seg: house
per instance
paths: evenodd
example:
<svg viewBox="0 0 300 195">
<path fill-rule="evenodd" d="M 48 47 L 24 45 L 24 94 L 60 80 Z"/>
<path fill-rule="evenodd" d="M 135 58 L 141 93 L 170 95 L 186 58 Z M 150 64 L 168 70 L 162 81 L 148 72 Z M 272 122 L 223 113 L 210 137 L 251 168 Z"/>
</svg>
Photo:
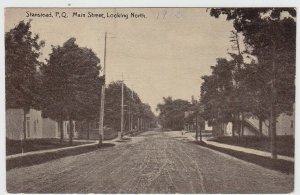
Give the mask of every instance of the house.
<svg viewBox="0 0 300 195">
<path fill-rule="evenodd" d="M 277 118 L 276 129 L 276 135 L 293 135 L 294 137 L 295 131 L 295 112 L 293 112 L 293 114 L 291 116 L 283 113 Z M 252 117 L 247 119 L 248 123 L 250 123 L 254 126 L 257 131 L 259 131 L 259 120 L 255 118 Z M 263 135 L 269 135 L 269 121 L 264 121 L 262 127 L 262 131 Z"/>
<path fill-rule="evenodd" d="M 286 114 L 280 114 L 278 118 L 277 117 L 276 128 L 276 134 L 279 135 L 293 135 L 294 137 L 295 131 L 295 111 L 291 116 Z M 247 135 L 251 136 L 255 135 L 259 135 L 259 120 L 253 117 L 248 117 L 250 118 L 245 118 L 243 121 L 244 130 L 243 135 Z M 213 135 L 216 136 L 231 136 L 232 134 L 232 123 L 230 122 L 226 124 L 225 123 L 215 124 L 213 127 Z M 262 127 L 262 131 L 263 135 L 268 136 L 269 136 L 269 121 L 264 121 Z M 237 131 L 236 133 L 235 131 L 235 135 L 238 135 Z"/>
<path fill-rule="evenodd" d="M 49 118 L 43 118 L 40 110 L 30 109 L 28 113 L 27 113 L 25 117 L 26 123 L 25 121 L 26 127 L 26 139 L 30 139 L 53 138 L 60 138 L 60 131 L 58 123 L 56 121 Z M 23 128 L 24 114 L 23 109 L 6 109 L 6 136 L 8 139 L 19 140 L 24 138 Z M 69 121 L 63 121 L 63 127 L 64 137 L 67 138 L 69 137 L 70 129 Z M 76 138 L 78 133 L 76 130 L 76 123 L 77 122 L 73 121 L 74 133 L 74 138 Z"/>
</svg>

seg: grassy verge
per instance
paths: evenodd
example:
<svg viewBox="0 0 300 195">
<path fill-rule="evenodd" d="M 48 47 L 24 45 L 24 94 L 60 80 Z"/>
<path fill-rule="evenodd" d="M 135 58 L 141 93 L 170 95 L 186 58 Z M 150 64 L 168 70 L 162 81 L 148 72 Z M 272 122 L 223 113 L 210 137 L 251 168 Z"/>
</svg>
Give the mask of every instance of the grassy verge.
<svg viewBox="0 0 300 195">
<path fill-rule="evenodd" d="M 70 145 L 67 139 L 61 143 L 60 144 L 60 140 L 55 138 L 50 138 L 48 139 L 35 139 L 25 140 L 22 142 L 19 140 L 11 140 L 7 139 L 6 142 L 6 155 L 10 155 L 17 154 L 22 152 L 22 144 L 25 153 L 27 152 L 52 149 L 67 147 L 70 146 Z M 73 146 L 85 144 L 90 143 L 88 142 L 77 142 L 75 141 L 77 140 L 73 141 Z"/>
<path fill-rule="evenodd" d="M 270 152 L 270 139 L 267 137 L 260 138 L 255 136 L 244 136 L 240 138 L 236 137 L 221 137 L 213 138 L 209 141 L 213 141 L 226 144 L 238 146 L 255 149 Z M 294 155 L 294 140 L 293 136 L 277 136 L 276 141 L 276 147 L 278 154 L 293 157 Z"/>
<path fill-rule="evenodd" d="M 278 171 L 289 174 L 294 174 L 294 162 L 291 162 L 283 160 L 277 159 L 273 159 L 266 157 L 256 155 L 242 152 L 229 149 L 225 148 L 223 148 L 207 144 L 204 142 L 200 142 L 196 144 L 198 144 L 205 147 L 224 153 L 248 162 L 256 164 L 266 168 Z"/>
<path fill-rule="evenodd" d="M 50 161 L 56 159 L 69 156 L 73 156 L 84 153 L 102 149 L 103 148 L 108 147 L 114 146 L 114 144 L 108 143 L 104 143 L 102 147 L 102 148 L 98 148 L 98 144 L 92 145 L 84 146 L 77 148 L 72 148 L 60 151 L 51 152 L 38 154 L 34 154 L 26 156 L 22 156 L 11 159 L 6 160 L 6 169 L 9 170 L 17 167 L 21 167 L 34 165 L 39 164 Z"/>
</svg>

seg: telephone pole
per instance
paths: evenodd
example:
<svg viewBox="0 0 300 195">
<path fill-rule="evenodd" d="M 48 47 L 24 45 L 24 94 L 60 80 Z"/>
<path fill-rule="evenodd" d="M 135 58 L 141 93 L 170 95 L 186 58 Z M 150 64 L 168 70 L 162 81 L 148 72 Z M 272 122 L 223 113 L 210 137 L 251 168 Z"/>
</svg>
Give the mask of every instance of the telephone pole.
<svg viewBox="0 0 300 195">
<path fill-rule="evenodd" d="M 100 112 L 99 132 L 99 143 L 98 145 L 100 148 L 103 142 L 104 134 L 104 126 L 103 128 L 104 120 L 104 109 L 105 93 L 106 83 L 105 85 L 106 75 L 106 48 L 107 36 L 107 32 L 105 32 L 105 36 L 104 51 L 104 61 L 103 72 L 104 82 L 101 89 Z"/>
<path fill-rule="evenodd" d="M 133 100 L 133 89 L 131 89 L 131 99 L 129 99 L 129 130 L 132 134 L 132 119 L 133 121 L 132 117 L 133 119 L 132 114 L 131 107 L 131 103 Z"/>
<path fill-rule="evenodd" d="M 134 112 L 132 112 L 131 115 L 131 123 L 130 121 L 131 126 L 130 128 L 132 132 L 133 129 L 133 122 L 134 116 Z M 132 99 L 132 103 L 134 103 L 134 92 L 132 89 L 132 95 L 131 93 Z"/>
<path fill-rule="evenodd" d="M 129 97 L 129 102 L 128 115 L 128 129 L 131 134 L 131 100 Z"/>
<path fill-rule="evenodd" d="M 124 122 L 124 86 L 123 73 L 122 75 L 122 88 L 121 103 L 121 127 L 119 137 L 119 139 L 122 139 L 123 137 L 123 130 L 124 126 L 123 128 Z"/>
<path fill-rule="evenodd" d="M 271 26 L 273 34 L 272 39 L 272 71 L 271 90 L 271 96 L 270 101 L 271 101 L 270 120 L 270 125 L 271 143 L 271 148 L 270 146 L 271 151 L 271 155 L 273 159 L 277 159 L 276 140 L 276 107 L 277 99 L 276 80 L 276 58 L 276 48 L 275 37 L 274 32 L 276 32 L 274 28 L 275 26 L 273 21 L 271 24 L 273 26 Z"/>
</svg>

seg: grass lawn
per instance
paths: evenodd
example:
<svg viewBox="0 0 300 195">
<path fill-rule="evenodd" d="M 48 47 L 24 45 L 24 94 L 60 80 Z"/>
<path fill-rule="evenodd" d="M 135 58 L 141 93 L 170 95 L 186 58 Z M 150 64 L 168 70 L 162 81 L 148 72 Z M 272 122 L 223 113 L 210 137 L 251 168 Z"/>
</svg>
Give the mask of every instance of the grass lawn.
<svg viewBox="0 0 300 195">
<path fill-rule="evenodd" d="M 282 172 L 288 174 L 294 174 L 294 162 L 291 162 L 279 159 L 272 159 L 268 157 L 258 156 L 258 155 L 246 153 L 229 149 L 225 148 L 223 148 L 207 144 L 204 142 L 197 142 L 199 143 L 193 142 L 195 143 L 214 150 L 227 154 L 245 161 L 259 165 L 266 168 Z"/>
<path fill-rule="evenodd" d="M 60 143 L 60 140 L 55 138 L 51 138 L 47 139 L 34 139 L 23 141 L 23 144 L 24 152 L 28 152 L 42 150 L 52 149 L 66 147 L 70 146 L 68 140 L 63 141 L 65 142 Z M 6 155 L 9 155 L 21 153 L 21 141 L 19 140 L 12 140 L 6 139 Z M 75 141 L 77 140 L 73 141 L 73 145 L 80 145 L 90 143 L 88 142 L 77 142 Z"/>
<path fill-rule="evenodd" d="M 213 141 L 226 144 L 239 146 L 249 148 L 270 152 L 270 139 L 267 137 L 260 138 L 255 136 L 244 136 L 239 139 L 238 137 L 219 137 L 210 139 L 210 141 Z M 276 141 L 276 147 L 278 154 L 293 157 L 294 155 L 294 140 L 293 136 L 277 136 Z"/>
</svg>

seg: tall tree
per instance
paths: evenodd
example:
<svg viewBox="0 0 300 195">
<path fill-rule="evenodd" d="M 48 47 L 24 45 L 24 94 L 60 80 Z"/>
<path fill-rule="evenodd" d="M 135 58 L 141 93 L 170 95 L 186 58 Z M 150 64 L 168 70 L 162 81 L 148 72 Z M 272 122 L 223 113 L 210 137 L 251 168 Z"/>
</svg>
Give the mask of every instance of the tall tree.
<svg viewBox="0 0 300 195">
<path fill-rule="evenodd" d="M 39 103 L 40 97 L 38 84 L 40 84 L 39 75 L 38 69 L 41 64 L 38 58 L 41 54 L 40 49 L 44 46 L 45 42 L 43 41 L 39 41 L 39 37 L 38 34 L 34 35 L 30 30 L 31 26 L 31 22 L 26 22 L 22 21 L 16 26 L 5 34 L 5 65 L 6 109 L 13 108 L 19 108 L 23 109 L 24 114 L 23 121 L 23 136 L 26 140 L 26 115 L 29 111 L 30 108 L 38 108 L 40 107 Z"/>
<path fill-rule="evenodd" d="M 233 116 L 238 108 L 239 104 L 237 104 L 237 99 L 235 95 L 235 90 L 233 82 L 234 82 L 233 76 L 234 64 L 234 60 L 229 60 L 221 58 L 222 59 L 217 59 L 216 65 L 211 67 L 212 71 L 212 75 L 208 76 L 203 76 L 202 78 L 204 81 L 201 87 L 201 98 L 200 100 L 202 105 L 204 106 L 203 117 L 207 120 L 214 124 L 222 122 L 226 123 L 229 122 L 233 122 Z"/>
<path fill-rule="evenodd" d="M 270 88 L 267 83 L 268 79 L 268 76 L 264 76 L 261 74 L 265 71 L 260 70 L 264 68 L 261 64 L 257 64 L 253 62 L 249 64 L 247 64 L 247 68 L 246 68 L 241 72 L 241 76 L 245 79 L 243 79 L 241 84 L 245 89 L 243 92 L 243 97 L 245 102 L 247 102 L 248 108 L 248 113 L 259 120 L 259 134 L 261 138 L 263 136 L 262 127 L 263 123 L 268 119 L 269 119 L 270 111 L 269 104 Z"/>
<path fill-rule="evenodd" d="M 270 92 L 269 96 L 270 102 L 269 106 L 270 108 L 270 128 L 272 144 L 271 142 L 272 157 L 276 158 L 276 152 L 275 148 L 276 144 L 275 140 L 276 134 L 276 118 L 281 113 L 291 113 L 295 99 L 295 75 L 296 43 L 296 21 L 295 23 L 296 11 L 294 8 L 238 8 L 230 9 L 226 8 L 224 9 L 211 9 L 210 14 L 215 17 L 218 17 L 222 14 L 226 15 L 226 20 L 232 20 L 235 28 L 238 32 L 242 32 L 245 38 L 244 41 L 248 49 L 249 53 L 257 57 L 257 63 L 264 67 L 262 74 L 266 75 L 267 81 L 266 85 L 270 85 Z"/>
<path fill-rule="evenodd" d="M 101 92 L 101 88 L 103 80 L 99 77 L 100 64 L 100 60 L 91 49 L 80 47 L 75 43 L 76 39 L 74 38 L 70 38 L 61 46 L 52 47 L 52 51 L 46 65 L 42 68 L 44 76 L 43 78 L 44 92 L 43 90 L 44 97 L 43 110 L 45 115 L 49 116 L 58 120 L 61 127 L 63 121 L 65 120 L 69 121 L 69 141 L 71 145 L 73 142 L 73 120 L 82 120 L 93 116 L 97 116 L 99 112 Z M 61 139 L 63 139 L 63 133 L 61 128 Z"/>
</svg>

